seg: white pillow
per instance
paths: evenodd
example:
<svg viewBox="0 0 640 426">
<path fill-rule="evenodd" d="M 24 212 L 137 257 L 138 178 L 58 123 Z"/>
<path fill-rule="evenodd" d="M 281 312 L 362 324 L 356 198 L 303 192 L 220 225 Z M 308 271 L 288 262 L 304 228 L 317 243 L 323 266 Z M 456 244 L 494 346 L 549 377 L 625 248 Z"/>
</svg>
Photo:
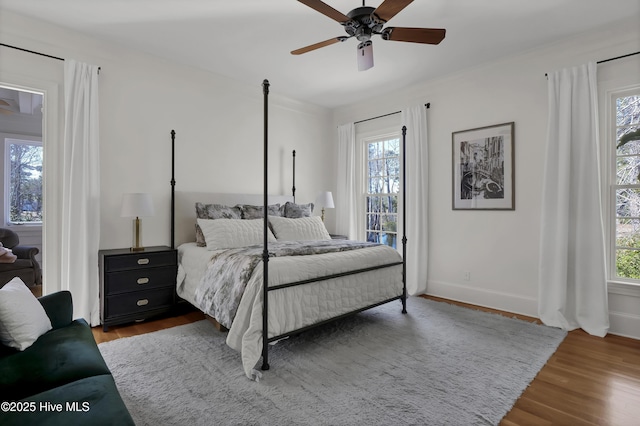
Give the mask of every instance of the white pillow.
<svg viewBox="0 0 640 426">
<path fill-rule="evenodd" d="M 274 233 L 278 241 L 298 241 L 321 240 L 330 240 L 331 238 L 323 222 L 319 216 L 315 216 L 298 218 L 289 218 L 269 216 L 269 220 L 271 224 Z"/>
<path fill-rule="evenodd" d="M 243 219 L 202 219 L 198 218 L 197 222 L 202 230 L 206 243 L 207 250 L 211 250 L 235 248 L 263 244 L 263 230 L 264 224 L 263 219 L 255 219 L 251 220 Z M 277 242 L 272 232 L 268 228 L 268 238 L 269 242 Z"/>
<path fill-rule="evenodd" d="M 42 335 L 53 328 L 43 307 L 22 280 L 16 277 L 0 288 L 0 340 L 4 344 L 22 351 L 30 346 Z"/>
</svg>

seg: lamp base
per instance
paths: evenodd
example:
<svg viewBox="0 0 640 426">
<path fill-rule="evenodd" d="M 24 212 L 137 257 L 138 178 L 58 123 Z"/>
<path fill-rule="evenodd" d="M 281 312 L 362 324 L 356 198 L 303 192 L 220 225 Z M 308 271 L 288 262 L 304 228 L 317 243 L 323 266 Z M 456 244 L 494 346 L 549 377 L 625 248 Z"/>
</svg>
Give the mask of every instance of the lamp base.
<svg viewBox="0 0 640 426">
<path fill-rule="evenodd" d="M 144 251 L 144 247 L 141 244 L 141 221 L 138 216 L 134 221 L 134 244 L 131 248 L 130 246 L 130 251 L 135 252 L 140 251 Z"/>
</svg>

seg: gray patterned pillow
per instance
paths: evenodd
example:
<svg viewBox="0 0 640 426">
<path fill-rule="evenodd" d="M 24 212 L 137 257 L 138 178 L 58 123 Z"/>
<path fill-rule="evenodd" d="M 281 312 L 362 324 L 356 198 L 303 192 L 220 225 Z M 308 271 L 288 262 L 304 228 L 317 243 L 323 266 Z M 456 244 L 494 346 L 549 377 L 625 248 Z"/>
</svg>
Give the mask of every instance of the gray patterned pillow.
<svg viewBox="0 0 640 426">
<path fill-rule="evenodd" d="M 260 219 L 264 217 L 263 212 L 265 206 L 247 205 L 243 205 L 239 206 L 242 212 L 242 219 Z M 282 210 L 280 204 L 274 204 L 272 205 L 268 205 L 268 215 L 273 216 L 282 216 Z"/>
<path fill-rule="evenodd" d="M 197 201 L 195 205 L 197 218 L 206 219 L 242 219 L 242 213 L 240 206 L 230 207 L 225 205 L 215 204 L 204 204 Z"/>
<path fill-rule="evenodd" d="M 196 236 L 196 245 L 199 247 L 206 247 L 206 241 L 202 230 L 198 224 L 196 222 L 195 226 Z"/>
<path fill-rule="evenodd" d="M 284 207 L 284 216 L 287 218 L 295 218 L 310 217 L 313 211 L 314 205 L 313 203 L 303 204 L 296 204 L 291 202 L 287 202 Z"/>
<path fill-rule="evenodd" d="M 242 213 L 240 206 L 230 207 L 225 205 L 215 204 L 204 204 L 200 202 L 196 202 L 195 205 L 197 218 L 206 219 L 242 219 Z M 206 247 L 206 242 L 203 233 L 197 222 L 195 226 L 196 230 L 196 245 L 200 247 Z"/>
</svg>

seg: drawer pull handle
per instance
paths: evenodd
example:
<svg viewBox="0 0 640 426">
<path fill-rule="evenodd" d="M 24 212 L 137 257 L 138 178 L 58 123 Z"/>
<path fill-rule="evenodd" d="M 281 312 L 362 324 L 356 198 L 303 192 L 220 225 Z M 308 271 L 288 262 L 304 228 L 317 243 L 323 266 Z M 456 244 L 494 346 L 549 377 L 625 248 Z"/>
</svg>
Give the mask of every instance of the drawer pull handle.
<svg viewBox="0 0 640 426">
<path fill-rule="evenodd" d="M 142 259 L 138 259 L 137 262 L 140 265 L 144 265 L 149 264 L 149 259 L 147 258 L 140 258 Z"/>
<path fill-rule="evenodd" d="M 148 304 L 149 303 L 148 299 L 140 299 L 142 300 L 138 300 L 137 303 L 138 306 L 144 306 Z"/>
<path fill-rule="evenodd" d="M 149 283 L 149 278 L 144 277 L 142 278 L 137 279 L 137 284 L 139 284 L 140 285 Z"/>
</svg>

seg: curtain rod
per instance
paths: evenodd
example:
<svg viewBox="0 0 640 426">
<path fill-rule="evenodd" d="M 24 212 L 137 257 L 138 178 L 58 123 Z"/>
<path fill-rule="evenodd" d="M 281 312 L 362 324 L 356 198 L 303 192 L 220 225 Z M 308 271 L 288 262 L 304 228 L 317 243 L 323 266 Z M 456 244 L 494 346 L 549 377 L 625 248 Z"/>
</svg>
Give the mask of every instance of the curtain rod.
<svg viewBox="0 0 640 426">
<path fill-rule="evenodd" d="M 42 53 L 35 51 L 30 50 L 2 43 L 0 43 L 0 46 L 4 46 L 10 48 L 34 54 L 41 56 L 50 58 L 62 61 L 64 61 L 64 58 L 62 58 Z"/>
<path fill-rule="evenodd" d="M 401 113 L 401 111 L 396 111 L 391 113 L 385 114 L 378 116 L 354 122 L 354 125 L 357 124 L 373 120 Z M 430 103 L 426 103 L 425 106 L 428 110 L 430 107 Z"/>
<path fill-rule="evenodd" d="M 599 61 L 596 62 L 596 64 L 600 64 L 616 60 L 632 56 L 640 54 L 640 51 L 636 51 L 636 52 L 631 53 L 615 57 Z M 546 74 L 545 72 L 545 76 L 548 76 L 547 72 Z"/>
<path fill-rule="evenodd" d="M 635 52 L 624 55 L 619 56 L 603 60 L 597 62 L 597 64 L 599 64 L 623 58 L 640 54 L 640 50 Z"/>
<path fill-rule="evenodd" d="M 39 52 L 22 48 L 16 46 L 10 45 L 4 43 L 0 43 L 0 46 L 2 46 L 22 51 L 49 58 L 58 60 L 63 61 L 66 59 L 58 57 Z M 101 68 L 102 67 L 98 67 L 98 73 L 100 72 Z"/>
</svg>

